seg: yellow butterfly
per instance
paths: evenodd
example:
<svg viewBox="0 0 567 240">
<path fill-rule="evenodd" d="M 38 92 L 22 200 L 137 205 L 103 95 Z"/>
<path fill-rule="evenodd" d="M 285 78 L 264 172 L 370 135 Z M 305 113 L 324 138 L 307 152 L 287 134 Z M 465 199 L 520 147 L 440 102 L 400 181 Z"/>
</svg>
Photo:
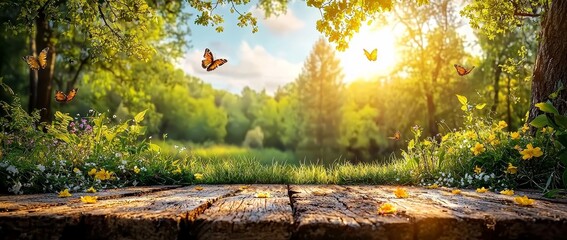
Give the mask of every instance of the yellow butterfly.
<svg viewBox="0 0 567 240">
<path fill-rule="evenodd" d="M 212 53 L 207 47 L 203 56 L 204 58 L 202 61 L 202 67 L 208 71 L 211 71 L 224 64 L 229 61 L 225 59 L 214 59 Z"/>
<path fill-rule="evenodd" d="M 40 69 L 38 68 L 44 69 L 47 65 L 47 54 L 49 50 L 49 47 L 47 47 L 42 50 L 37 58 L 31 55 L 23 57 L 22 58 L 28 65 L 32 70 L 37 71 Z"/>
<path fill-rule="evenodd" d="M 369 61 L 376 61 L 377 59 L 377 50 L 376 47 L 370 54 L 366 49 L 362 49 L 364 50 L 364 53 Z"/>
</svg>

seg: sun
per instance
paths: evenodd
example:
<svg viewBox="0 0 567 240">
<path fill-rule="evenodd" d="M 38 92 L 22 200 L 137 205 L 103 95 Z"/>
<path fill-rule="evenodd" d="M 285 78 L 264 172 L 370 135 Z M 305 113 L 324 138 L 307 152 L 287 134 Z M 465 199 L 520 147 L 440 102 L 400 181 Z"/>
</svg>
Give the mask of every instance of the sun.
<svg viewBox="0 0 567 240">
<path fill-rule="evenodd" d="M 349 44 L 349 48 L 343 52 L 339 52 L 337 55 L 341 62 L 346 82 L 351 82 L 358 79 L 368 79 L 377 75 L 388 75 L 397 62 L 396 37 L 398 35 L 391 26 L 377 29 L 365 26 L 361 28 L 359 33 L 354 35 Z M 376 48 L 377 50 L 377 61 L 369 61 L 366 57 L 363 48 L 370 52 Z"/>
</svg>

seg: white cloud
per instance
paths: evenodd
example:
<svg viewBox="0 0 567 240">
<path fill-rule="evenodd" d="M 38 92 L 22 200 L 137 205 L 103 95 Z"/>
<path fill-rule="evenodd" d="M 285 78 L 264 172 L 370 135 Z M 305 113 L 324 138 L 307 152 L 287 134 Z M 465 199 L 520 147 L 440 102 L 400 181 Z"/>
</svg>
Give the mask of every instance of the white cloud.
<svg viewBox="0 0 567 240">
<path fill-rule="evenodd" d="M 305 23 L 296 16 L 291 9 L 287 9 L 287 12 L 278 16 L 272 15 L 266 19 L 263 11 L 256 8 L 252 9 L 252 13 L 259 18 L 261 23 L 262 23 L 271 31 L 276 34 L 280 35 L 284 35 L 298 30 L 304 27 Z"/>
<path fill-rule="evenodd" d="M 237 59 L 227 57 L 228 53 L 219 52 L 215 52 L 215 49 L 211 49 L 215 57 L 223 58 L 227 58 L 228 62 L 214 71 L 208 72 L 201 67 L 201 62 L 203 54 L 202 50 L 195 50 L 186 54 L 185 58 L 178 63 L 178 66 L 190 75 L 197 77 L 206 82 L 210 83 L 216 88 L 227 90 L 234 93 L 239 93 L 246 86 L 256 90 L 260 90 L 264 89 L 269 93 L 274 93 L 278 87 L 295 80 L 301 70 L 302 63 L 291 63 L 284 59 L 274 56 L 268 52 L 261 46 L 256 46 L 252 47 L 246 42 L 242 42 L 239 47 L 237 55 Z"/>
</svg>

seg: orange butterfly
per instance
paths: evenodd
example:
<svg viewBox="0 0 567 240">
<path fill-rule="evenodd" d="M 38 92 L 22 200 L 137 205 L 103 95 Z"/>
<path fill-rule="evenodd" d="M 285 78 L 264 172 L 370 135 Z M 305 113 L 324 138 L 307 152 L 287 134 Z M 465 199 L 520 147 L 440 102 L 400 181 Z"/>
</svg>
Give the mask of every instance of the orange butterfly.
<svg viewBox="0 0 567 240">
<path fill-rule="evenodd" d="M 31 70 L 38 71 L 40 67 L 44 70 L 47 65 L 47 54 L 49 50 L 49 47 L 45 47 L 40 53 L 37 59 L 36 57 L 29 55 L 21 58 L 27 63 Z"/>
<path fill-rule="evenodd" d="M 78 88 L 74 88 L 67 94 L 66 94 L 63 92 L 58 90 L 55 94 L 55 99 L 56 101 L 61 103 L 65 103 L 69 102 L 74 99 L 78 90 Z"/>
<path fill-rule="evenodd" d="M 459 65 L 455 64 L 454 65 L 455 69 L 456 67 L 457 73 L 461 76 L 463 76 L 468 74 L 476 67 L 474 66 L 471 68 L 467 70 L 467 69 Z"/>
<path fill-rule="evenodd" d="M 400 132 L 399 131 L 395 131 L 397 132 L 393 135 L 395 136 L 389 137 L 388 138 L 390 139 L 395 140 L 397 140 L 395 141 L 400 140 L 401 136 Z"/>
<path fill-rule="evenodd" d="M 203 57 L 206 59 L 202 60 L 202 67 L 208 71 L 211 71 L 228 62 L 228 60 L 224 59 L 214 59 L 213 56 L 212 52 L 207 48 L 206 47 Z"/>
</svg>

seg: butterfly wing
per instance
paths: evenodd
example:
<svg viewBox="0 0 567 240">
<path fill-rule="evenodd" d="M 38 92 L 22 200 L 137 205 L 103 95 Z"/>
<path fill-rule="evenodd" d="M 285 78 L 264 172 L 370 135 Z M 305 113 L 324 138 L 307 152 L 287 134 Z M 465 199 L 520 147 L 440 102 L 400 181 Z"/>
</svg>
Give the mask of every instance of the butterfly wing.
<svg viewBox="0 0 567 240">
<path fill-rule="evenodd" d="M 377 51 L 376 47 L 375 49 L 371 51 L 373 52 L 369 52 L 365 49 L 363 49 L 364 51 L 365 56 L 366 56 L 369 61 L 376 61 L 377 57 Z"/>
<path fill-rule="evenodd" d="M 474 66 L 470 69 L 468 70 L 465 68 L 459 65 L 455 64 L 454 65 L 455 69 L 456 69 L 458 74 L 461 76 L 467 75 L 468 74 L 475 68 Z"/>
<path fill-rule="evenodd" d="M 67 96 L 61 91 L 57 90 L 55 94 L 55 100 L 58 102 L 66 102 Z"/>
<path fill-rule="evenodd" d="M 37 60 L 42 69 L 46 69 L 45 68 L 47 65 L 47 54 L 49 50 L 49 47 L 45 47 L 40 53 Z"/>
<path fill-rule="evenodd" d="M 400 139 L 401 137 L 401 135 L 399 131 L 395 131 L 397 132 L 393 135 L 395 136 L 389 137 L 388 137 L 389 139 L 396 140 L 396 141 Z"/>
<path fill-rule="evenodd" d="M 211 64 L 207 67 L 207 71 L 211 71 L 221 66 L 227 62 L 229 61 L 225 59 L 217 59 L 213 61 L 212 64 Z"/>
<path fill-rule="evenodd" d="M 79 88 L 75 88 L 73 89 L 67 94 L 66 98 L 66 102 L 71 102 L 69 101 L 73 100 L 77 93 L 78 89 Z"/>
<path fill-rule="evenodd" d="M 212 52 L 207 48 L 206 48 L 203 56 L 202 65 L 203 68 L 206 69 L 212 64 L 214 59 L 213 56 Z"/>
<path fill-rule="evenodd" d="M 40 67 L 37 59 L 34 57 L 30 55 L 31 56 L 26 56 L 22 58 L 28 65 L 30 68 L 31 69 L 35 71 L 38 71 Z"/>
</svg>

